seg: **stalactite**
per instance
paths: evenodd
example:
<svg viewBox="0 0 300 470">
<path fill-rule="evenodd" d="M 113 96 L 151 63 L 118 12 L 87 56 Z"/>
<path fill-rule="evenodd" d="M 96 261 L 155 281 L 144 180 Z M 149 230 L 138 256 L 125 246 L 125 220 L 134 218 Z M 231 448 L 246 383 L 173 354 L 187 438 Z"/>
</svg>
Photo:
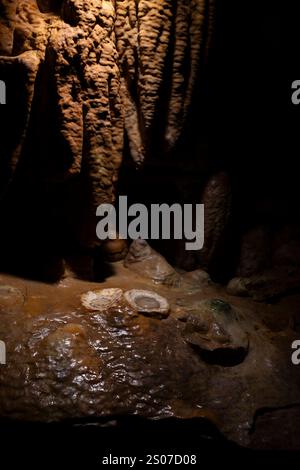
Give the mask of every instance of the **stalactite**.
<svg viewBox="0 0 300 470">
<path fill-rule="evenodd" d="M 139 29 L 138 33 L 139 45 L 139 76 L 138 89 L 140 101 L 142 117 L 145 128 L 151 128 L 155 115 L 156 108 L 160 98 L 159 94 L 164 75 L 172 25 L 172 3 L 168 0 L 154 0 L 150 2 L 146 0 L 140 0 L 139 5 L 138 17 Z"/>
<path fill-rule="evenodd" d="M 125 121 L 133 159 L 138 164 L 144 161 L 147 148 L 147 137 L 151 131 L 160 99 L 160 92 L 163 81 L 172 28 L 172 21 L 173 3 L 167 0 L 141 0 L 137 2 L 133 0 L 125 0 L 117 3 L 117 18 L 116 25 L 117 43 L 120 59 L 122 77 L 122 97 L 125 110 Z"/>
<path fill-rule="evenodd" d="M 171 78 L 167 86 L 170 91 L 169 97 L 163 97 L 167 104 L 166 127 L 163 131 L 169 149 L 174 148 L 184 128 L 189 112 L 202 63 L 206 56 L 211 39 L 214 13 L 214 0 L 180 0 L 169 2 L 142 0 L 138 2 L 131 0 L 124 0 L 117 3 L 117 17 L 116 26 L 117 44 L 120 57 L 121 72 L 123 76 L 122 97 L 125 110 L 125 120 L 132 156 L 136 163 L 141 163 L 146 157 L 149 142 L 152 136 L 151 131 L 157 115 L 161 113 L 160 107 L 163 84 Z M 170 75 L 168 68 L 171 64 L 172 71 Z"/>
<path fill-rule="evenodd" d="M 175 26 L 173 63 L 172 76 L 171 93 L 166 134 L 166 140 L 169 148 L 174 147 L 179 139 L 185 124 L 188 115 L 200 71 L 200 64 L 207 51 L 207 46 L 211 40 L 214 6 L 214 0 L 182 0 L 177 3 Z"/>
<path fill-rule="evenodd" d="M 90 196 L 88 202 L 88 210 L 92 221 L 97 206 L 104 202 L 112 202 L 114 198 L 114 187 L 122 157 L 124 123 L 120 97 L 120 78 L 115 41 L 114 25 L 115 17 L 114 2 L 106 0 L 102 2 L 91 0 L 84 10 L 80 1 L 74 1 L 64 5 L 63 16 L 68 25 L 64 24 L 50 36 L 49 46 L 55 57 L 55 74 L 62 135 L 67 143 L 72 160 L 68 172 L 69 176 L 83 172 L 90 188 Z M 84 242 L 92 245 L 95 241 L 95 236 L 88 237 Z"/>
<path fill-rule="evenodd" d="M 122 0 L 116 3 L 116 18 L 115 27 L 120 68 L 123 72 L 121 75 L 121 93 L 123 105 L 125 112 L 125 126 L 128 137 L 132 157 L 137 165 L 143 162 L 145 157 L 145 152 L 144 141 L 140 118 L 139 103 L 137 99 L 137 86 L 138 32 L 138 13 L 137 9 L 138 5 L 136 0 Z"/>
<path fill-rule="evenodd" d="M 161 131 L 170 147 L 174 146 L 182 133 L 191 104 L 202 57 L 205 53 L 211 18 L 210 6 L 214 0 L 134 0 L 88 0 L 84 2 L 80 0 L 21 0 L 17 2 L 6 1 L 4 22 L 9 29 L 6 42 L 2 42 L 0 49 L 10 55 L 19 55 L 30 50 L 38 59 L 38 64 L 27 86 L 31 86 L 30 100 L 34 100 L 36 76 L 43 66 L 51 93 L 48 97 L 60 144 L 52 159 L 62 162 L 51 166 L 60 174 L 48 175 L 60 180 L 80 175 L 84 176 L 90 189 L 89 208 L 87 212 L 95 213 L 95 207 L 101 203 L 113 201 L 118 172 L 122 160 L 124 141 L 124 128 L 127 133 L 132 157 L 136 164 L 142 163 L 155 148 L 155 125 L 158 114 L 167 125 Z M 48 127 L 46 112 L 39 127 Z M 32 109 L 28 104 L 26 119 L 29 123 Z M 47 144 L 39 135 L 40 147 Z M 41 147 L 36 153 L 45 154 Z M 19 154 L 22 150 L 22 141 L 19 145 Z M 0 58 L 0 64 L 8 60 Z"/>
<path fill-rule="evenodd" d="M 7 142 L 9 135 L 4 135 L 3 141 L 6 142 L 3 146 L 10 148 L 10 155 L 1 155 L 8 168 L 4 169 L 8 177 L 8 181 L 2 181 L 0 190 L 3 192 L 13 177 L 19 162 L 27 135 L 35 89 L 37 74 L 45 52 L 46 36 L 46 31 L 44 25 L 44 21 L 40 14 L 35 1 L 33 0 L 20 0 L 16 1 L 4 1 L 2 5 L 5 14 L 2 18 L 0 30 L 0 50 L 3 55 L 0 55 L 0 71 L 2 78 L 5 78 L 8 88 L 12 80 L 15 86 L 24 91 L 22 98 L 22 102 L 18 103 L 18 118 L 10 117 L 15 121 L 19 120 L 22 124 L 20 129 L 14 133 L 10 142 Z M 2 28 L 4 22 L 6 27 Z"/>
<path fill-rule="evenodd" d="M 10 55 L 12 51 L 13 44 L 14 28 L 14 24 L 16 15 L 16 11 L 18 3 L 18 0 L 2 0 L 0 7 L 0 55 Z"/>
</svg>

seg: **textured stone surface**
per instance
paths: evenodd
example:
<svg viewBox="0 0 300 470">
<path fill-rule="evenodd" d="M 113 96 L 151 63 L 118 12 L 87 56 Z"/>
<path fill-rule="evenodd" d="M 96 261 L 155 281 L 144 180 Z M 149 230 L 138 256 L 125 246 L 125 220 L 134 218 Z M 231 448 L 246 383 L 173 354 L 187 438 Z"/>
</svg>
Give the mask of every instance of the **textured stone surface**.
<svg viewBox="0 0 300 470">
<path fill-rule="evenodd" d="M 174 55 L 172 75 L 172 89 L 168 119 L 167 138 L 169 145 L 173 146 L 180 136 L 180 132 L 183 124 L 187 116 L 193 95 L 193 90 L 197 77 L 199 64 L 205 57 L 211 38 L 211 34 L 213 21 L 214 5 L 213 1 L 194 0 L 190 1 L 185 0 L 177 3 L 177 13 L 175 25 L 175 36 Z M 186 59 L 190 64 L 190 73 L 186 77 L 185 64 Z"/>
<path fill-rule="evenodd" d="M 294 434 L 297 417 L 288 418 L 288 407 L 300 403 L 299 369 L 291 364 L 291 344 L 297 333 L 285 327 L 276 333 L 263 324 L 266 307 L 246 299 L 228 298 L 225 291 L 212 284 L 190 294 L 186 289 L 155 286 L 155 292 L 167 299 L 170 306 L 170 316 L 164 320 L 140 315 L 122 301 L 106 308 L 88 310 L 81 305 L 81 296 L 88 291 L 111 288 L 153 290 L 152 281 L 130 272 L 120 264 L 115 265 L 116 272 L 107 282 L 100 285 L 68 279 L 57 285 L 49 285 L 1 276 L 2 288 L 0 292 L 0 338 L 7 344 L 7 365 L 0 368 L 0 418 L 21 421 L 61 422 L 67 419 L 91 421 L 117 419 L 118 416 L 135 416 L 158 419 L 171 418 L 189 419 L 198 417 L 208 419 L 228 438 L 246 446 L 272 448 L 280 442 L 281 448 L 296 448 L 299 444 L 299 436 Z M 221 363 L 212 356 L 221 346 L 225 354 L 227 346 L 233 346 L 234 356 Z M 281 440 L 277 428 L 270 426 L 273 421 L 284 423 L 284 435 Z M 297 309 L 297 303 L 285 305 L 285 315 L 292 315 Z M 221 326 L 231 337 L 228 343 L 222 343 Z M 246 342 L 250 344 L 246 354 L 237 357 L 237 347 L 246 348 Z M 276 307 L 269 307 L 268 314 L 276 315 Z M 200 331 L 201 322 L 209 327 L 206 332 Z M 201 337 L 201 349 L 192 344 Z M 204 341 L 208 355 L 203 354 Z M 271 409 L 270 415 L 264 412 Z"/>
<path fill-rule="evenodd" d="M 185 320 L 186 324 L 184 335 L 186 339 L 190 344 L 199 348 L 202 352 L 206 352 L 205 356 L 208 361 L 215 362 L 221 361 L 221 364 L 225 364 L 227 360 L 233 363 L 238 363 L 243 361 L 248 351 L 249 344 L 247 335 L 241 326 L 240 314 L 233 309 L 230 304 L 218 299 L 214 299 L 201 302 L 192 306 L 190 311 L 187 311 L 187 316 L 180 319 Z"/>
<path fill-rule="evenodd" d="M 131 289 L 124 294 L 126 300 L 130 305 L 134 309 L 141 314 L 161 318 L 167 317 L 169 313 L 170 308 L 167 300 L 153 291 L 136 289 Z"/>
<path fill-rule="evenodd" d="M 9 94 L 14 94 L 14 82 L 18 72 L 17 65 L 25 68 L 26 105 L 22 109 L 21 130 L 14 149 L 7 149 L 5 160 L 11 168 L 8 183 L 22 153 L 26 161 L 30 153 L 37 155 L 37 162 L 28 164 L 42 167 L 47 181 L 62 181 L 79 176 L 84 180 L 83 209 L 77 217 L 80 242 L 91 247 L 95 245 L 95 207 L 104 202 L 113 202 L 118 174 L 123 155 L 124 129 L 126 130 L 133 159 L 139 165 L 151 151 L 157 152 L 158 148 L 150 149 L 154 131 L 154 123 L 159 113 L 163 125 L 162 134 L 171 147 L 175 145 L 183 130 L 195 86 L 210 39 L 213 0 L 182 0 L 175 2 L 156 0 L 121 0 L 117 2 L 110 0 L 38 0 L 13 1 L 5 0 L 1 5 L 0 69 L 6 75 Z M 29 138 L 29 147 L 24 148 L 24 141 L 28 136 L 28 121 L 32 121 Z M 168 91 L 162 103 L 162 90 Z M 192 66 L 185 67 L 188 60 Z M 33 99 L 36 105 L 32 111 Z M 10 72 L 14 80 L 10 80 Z"/>
</svg>

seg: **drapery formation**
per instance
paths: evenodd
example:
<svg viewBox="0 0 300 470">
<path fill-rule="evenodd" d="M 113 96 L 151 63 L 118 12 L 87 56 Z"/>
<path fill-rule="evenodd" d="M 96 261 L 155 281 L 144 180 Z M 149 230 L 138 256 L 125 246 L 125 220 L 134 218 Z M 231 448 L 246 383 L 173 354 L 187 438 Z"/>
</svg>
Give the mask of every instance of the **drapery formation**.
<svg viewBox="0 0 300 470">
<path fill-rule="evenodd" d="M 153 139 L 154 125 L 158 116 L 164 148 L 168 151 L 176 146 L 185 124 L 203 59 L 205 59 L 210 40 L 213 21 L 213 0 L 4 0 L 1 7 L 0 64 L 0 74 L 12 68 L 15 74 L 23 70 L 26 81 L 23 108 L 24 116 L 20 131 L 13 142 L 1 157 L 9 169 L 5 171 L 10 181 L 20 160 L 27 158 L 28 146 L 26 142 L 30 131 L 40 142 L 40 146 L 35 143 L 36 151 L 45 171 L 52 171 L 55 177 L 62 180 L 84 173 L 88 178 L 91 196 L 90 205 L 92 212 L 100 203 L 114 201 L 114 191 L 123 154 L 125 129 L 132 157 L 138 166 L 147 159 Z M 38 123 L 39 129 L 32 132 L 33 112 L 37 114 L 34 123 Z M 39 87 L 40 91 L 39 104 L 32 106 Z M 40 133 L 41 127 L 51 127 L 50 131 Z M 49 120 L 55 121 L 49 126 Z"/>
</svg>

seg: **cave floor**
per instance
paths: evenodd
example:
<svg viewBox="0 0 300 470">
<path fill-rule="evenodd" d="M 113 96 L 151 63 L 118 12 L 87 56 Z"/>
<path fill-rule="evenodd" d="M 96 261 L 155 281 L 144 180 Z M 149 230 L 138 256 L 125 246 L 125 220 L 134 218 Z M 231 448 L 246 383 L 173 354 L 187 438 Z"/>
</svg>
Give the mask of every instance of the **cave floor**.
<svg viewBox="0 0 300 470">
<path fill-rule="evenodd" d="M 67 420 L 110 420 L 122 416 L 135 416 L 148 419 L 204 419 L 211 423 L 227 438 L 241 445 L 254 448 L 300 449 L 300 367 L 292 364 L 292 342 L 299 338 L 299 315 L 300 295 L 291 295 L 271 304 L 262 303 L 228 295 L 223 287 L 212 283 L 195 286 L 174 288 L 155 284 L 149 279 L 142 278 L 126 268 L 121 262 L 112 264 L 113 274 L 100 284 L 67 277 L 54 285 L 0 274 L 0 291 L 0 339 L 5 342 L 7 349 L 7 364 L 0 368 L 0 418 L 14 421 L 47 422 L 63 422 Z M 181 318 L 182 310 L 189 305 L 194 307 L 206 299 L 220 299 L 227 302 L 240 312 L 241 325 L 249 338 L 249 350 L 245 359 L 234 365 L 208 363 L 196 349 L 186 342 L 183 333 L 185 325 Z M 81 302 L 81 295 L 89 291 L 115 287 L 123 289 L 145 289 L 154 291 L 167 299 L 170 305 L 170 315 L 163 319 L 137 314 L 129 308 L 119 307 L 109 311 L 95 312 L 86 311 Z"/>
</svg>

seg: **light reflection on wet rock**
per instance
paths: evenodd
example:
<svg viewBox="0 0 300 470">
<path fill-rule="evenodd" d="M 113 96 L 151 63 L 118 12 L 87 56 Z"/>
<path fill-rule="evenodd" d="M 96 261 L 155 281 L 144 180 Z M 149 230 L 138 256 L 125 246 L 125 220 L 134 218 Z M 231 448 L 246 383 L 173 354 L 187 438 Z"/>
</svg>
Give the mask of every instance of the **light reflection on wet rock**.
<svg viewBox="0 0 300 470">
<path fill-rule="evenodd" d="M 6 312 L 6 313 L 13 312 L 21 308 L 25 302 L 25 298 L 21 290 L 18 289 L 14 287 L 6 285 L 0 285 L 0 310 Z"/>
<path fill-rule="evenodd" d="M 246 445 L 250 442 L 250 431 L 256 410 L 261 408 L 283 406 L 297 400 L 297 388 L 292 386 L 295 376 L 290 374 L 280 350 L 270 341 L 264 328 L 257 332 L 247 315 L 223 301 L 203 298 L 202 290 L 192 295 L 162 287 L 155 293 L 170 305 L 169 315 L 161 321 L 158 317 L 142 315 L 125 300 L 124 292 L 149 292 L 149 284 L 135 285 L 126 273 L 126 285 L 120 280 L 118 289 L 107 286 L 110 290 L 100 290 L 83 282 L 70 283 L 69 287 L 38 287 L 40 297 L 30 293 L 26 295 L 26 304 L 8 314 L 1 310 L 0 337 L 7 345 L 7 365 L 0 368 L 0 417 L 20 420 L 49 421 L 108 418 L 133 414 L 148 418 L 176 417 L 180 418 L 201 417 L 210 418 L 227 437 Z M 118 300 L 104 309 L 101 303 L 88 309 L 82 305 L 82 295 L 88 292 L 118 294 Z M 212 354 L 220 349 L 224 352 L 231 349 L 234 353 L 235 363 L 227 363 L 211 360 Z M 140 300 L 156 311 L 155 298 L 142 296 Z M 40 305 L 31 312 L 27 311 L 33 297 Z M 248 353 L 240 360 L 236 360 L 239 348 Z M 176 307 L 176 299 L 180 299 L 181 305 Z M 16 291 L 10 290 L 12 297 Z M 182 311 L 179 316 L 177 307 Z M 210 357 L 203 356 L 205 351 Z"/>
</svg>

